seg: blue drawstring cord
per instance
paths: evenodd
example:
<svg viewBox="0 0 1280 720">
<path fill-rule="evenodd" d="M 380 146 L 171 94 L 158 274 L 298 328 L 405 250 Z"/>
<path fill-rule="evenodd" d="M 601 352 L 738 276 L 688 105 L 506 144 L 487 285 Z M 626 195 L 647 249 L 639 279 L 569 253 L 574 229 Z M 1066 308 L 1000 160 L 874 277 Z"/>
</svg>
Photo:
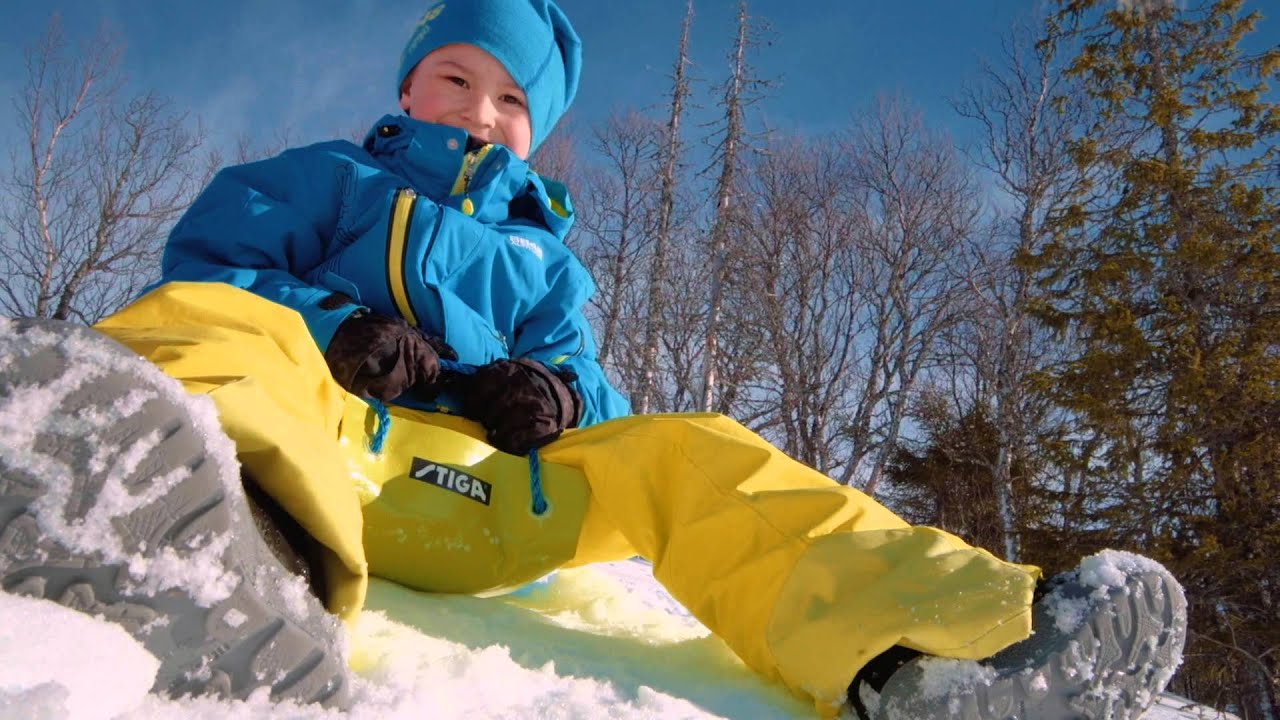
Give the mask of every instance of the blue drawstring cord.
<svg viewBox="0 0 1280 720">
<path fill-rule="evenodd" d="M 530 487 L 532 498 L 532 510 L 535 515 L 542 516 L 548 509 L 548 503 L 543 490 L 539 455 L 536 449 L 529 452 Z M 378 426 L 369 441 L 369 448 L 372 453 L 379 454 L 383 451 L 391 422 L 391 416 L 385 404 L 375 398 L 366 398 L 366 401 L 375 412 L 378 419 Z M 442 371 L 462 375 L 473 375 L 477 371 L 477 366 L 440 358 L 439 365 Z"/>
<path fill-rule="evenodd" d="M 388 409 L 384 403 L 374 398 L 365 398 L 367 402 L 377 415 L 378 425 L 369 442 L 369 450 L 374 454 L 381 454 L 384 448 L 391 422 L 391 417 Z"/>
<path fill-rule="evenodd" d="M 548 510 L 548 504 L 543 491 L 540 467 L 539 452 L 535 449 L 529 452 L 530 480 L 530 485 L 532 497 L 532 511 L 537 517 L 542 515 Z"/>
</svg>

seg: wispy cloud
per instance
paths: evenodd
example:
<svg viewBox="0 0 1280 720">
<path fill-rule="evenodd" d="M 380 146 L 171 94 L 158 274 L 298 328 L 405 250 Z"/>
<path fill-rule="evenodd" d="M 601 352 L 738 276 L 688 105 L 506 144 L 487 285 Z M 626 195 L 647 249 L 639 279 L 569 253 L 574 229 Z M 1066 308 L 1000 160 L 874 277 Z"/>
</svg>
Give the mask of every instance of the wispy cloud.
<svg viewBox="0 0 1280 720">
<path fill-rule="evenodd" d="M 201 57 L 191 58 L 189 78 L 192 83 L 208 82 L 209 93 L 201 98 L 196 110 L 212 127 L 235 136 L 247 133 L 278 134 L 285 131 L 301 140 L 311 141 L 346 133 L 354 123 L 368 124 L 382 113 L 395 109 L 393 67 L 413 10 L 397 12 L 370 0 L 360 0 L 321 8 L 300 0 L 279 0 L 269 5 L 242 3 L 214 42 L 201 44 Z M 218 67 L 228 68 L 222 74 L 204 74 Z"/>
<path fill-rule="evenodd" d="M 243 136 L 262 137 L 266 143 L 285 134 L 299 142 L 345 136 L 396 109 L 394 71 L 400 49 L 422 7 L 420 2 L 379 2 L 375 0 L 274 0 L 270 3 L 236 0 L 217 3 L 156 3 L 151 0 L 54 0 L 37 11 L 23 8 L 0 25 L 0 54 L 5 67 L 20 68 L 23 38 L 38 38 L 54 12 L 61 14 L 69 36 L 86 39 L 105 25 L 125 50 L 123 69 L 131 92 L 153 92 L 171 99 L 179 110 L 200 118 L 216 145 L 232 146 Z M 0 79 L 0 88 L 9 99 L 19 90 L 17 72 Z M 12 122 L 6 122 L 0 138 L 11 134 Z"/>
</svg>

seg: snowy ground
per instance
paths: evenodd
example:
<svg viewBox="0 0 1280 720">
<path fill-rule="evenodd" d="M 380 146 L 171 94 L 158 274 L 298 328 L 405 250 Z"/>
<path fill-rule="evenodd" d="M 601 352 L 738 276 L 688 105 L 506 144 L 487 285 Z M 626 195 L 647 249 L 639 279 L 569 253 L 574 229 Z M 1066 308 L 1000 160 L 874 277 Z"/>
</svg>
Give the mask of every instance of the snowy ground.
<svg viewBox="0 0 1280 720">
<path fill-rule="evenodd" d="M 562 572 L 512 595 L 496 598 L 425 595 L 374 579 L 367 608 L 352 636 L 352 664 L 357 674 L 355 711 L 346 716 L 309 707 L 273 704 L 263 697 L 240 704 L 201 699 L 168 700 L 147 694 L 157 662 L 119 628 L 47 602 L 0 594 L 0 719 L 119 718 L 123 720 L 252 718 L 260 720 L 364 720 L 404 718 L 569 718 L 756 719 L 815 717 L 811 706 L 759 680 L 653 581 L 646 563 L 631 561 Z M 1180 712 L 1178 700 L 1167 697 L 1144 720 L 1220 717 L 1215 713 Z"/>
</svg>

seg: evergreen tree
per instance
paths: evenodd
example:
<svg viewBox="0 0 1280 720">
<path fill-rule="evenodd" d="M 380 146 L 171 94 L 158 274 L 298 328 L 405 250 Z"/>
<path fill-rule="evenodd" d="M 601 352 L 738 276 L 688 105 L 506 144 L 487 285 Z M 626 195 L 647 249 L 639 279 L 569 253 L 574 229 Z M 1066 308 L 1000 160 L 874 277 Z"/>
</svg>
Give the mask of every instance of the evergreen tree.
<svg viewBox="0 0 1280 720">
<path fill-rule="evenodd" d="M 1036 311 L 1050 326 L 1079 339 L 1081 350 L 1047 377 L 1044 387 L 1079 419 L 1077 448 L 1094 448 L 1096 455 L 1077 452 L 1076 459 L 1088 470 L 1091 516 L 1076 521 L 1091 543 L 1139 549 L 1169 562 L 1188 588 L 1194 618 L 1182 689 L 1203 701 L 1235 705 L 1245 718 L 1276 717 L 1277 676 L 1280 672 L 1280 561 L 1280 393 L 1280 190 L 1276 189 L 1280 106 L 1267 100 L 1268 82 L 1280 78 L 1280 46 L 1249 55 L 1245 42 L 1261 18 L 1240 0 L 1189 2 L 1060 0 L 1045 37 L 1077 43 L 1079 52 L 1068 72 L 1091 96 L 1099 119 L 1086 135 L 1072 139 L 1073 159 L 1088 179 L 1065 209 L 1048 219 L 1051 240 L 1023 259 L 1040 275 Z"/>
<path fill-rule="evenodd" d="M 927 440 L 916 450 L 910 442 L 899 442 L 886 469 L 886 501 L 910 523 L 942 528 L 978 546 L 994 550 L 1003 546 L 1007 529 L 998 495 L 997 468 L 1004 461 L 999 430 L 983 405 L 975 405 L 958 417 L 938 390 L 924 393 L 913 413 L 913 418 L 922 424 Z M 1053 532 L 1045 523 L 1049 497 L 1032 485 L 1038 474 L 1035 459 L 1015 452 L 1006 469 L 1012 490 L 1013 515 L 1021 521 L 1016 531 L 1020 542 L 1038 562 L 1052 544 Z"/>
</svg>

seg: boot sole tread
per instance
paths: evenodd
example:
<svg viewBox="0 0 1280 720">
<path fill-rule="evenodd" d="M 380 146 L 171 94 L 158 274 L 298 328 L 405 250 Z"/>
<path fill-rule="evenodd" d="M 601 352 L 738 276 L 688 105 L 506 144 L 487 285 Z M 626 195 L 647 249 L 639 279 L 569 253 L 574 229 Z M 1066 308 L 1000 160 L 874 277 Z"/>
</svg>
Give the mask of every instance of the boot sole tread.
<svg viewBox="0 0 1280 720">
<path fill-rule="evenodd" d="M 344 661 L 336 651 L 338 624 L 310 597 L 306 613 L 324 616 L 302 628 L 287 602 L 265 591 L 273 583 L 297 580 L 279 565 L 256 531 L 242 496 L 233 499 L 188 410 L 145 381 L 153 368 L 121 346 L 85 327 L 64 323 L 10 321 L 0 328 L 0 356 L 8 356 L 10 369 L 0 371 L 0 406 L 29 375 L 52 380 L 73 363 L 59 341 L 49 341 L 49 335 L 107 344 L 119 363 L 58 400 L 62 418 L 110 416 L 129 392 L 157 390 L 152 396 L 95 436 L 69 437 L 56 431 L 35 433 L 36 466 L 0 455 L 0 586 L 7 592 L 45 599 L 116 622 L 162 661 L 152 690 L 172 696 L 212 693 L 242 700 L 258 687 L 271 686 L 271 697 L 344 708 L 350 701 Z M 131 500 L 154 489 L 153 482 L 169 472 L 180 478 L 148 503 L 109 518 L 123 553 L 153 561 L 163 552 L 173 552 L 181 563 L 218 538 L 227 544 L 220 557 L 234 577 L 234 589 L 210 605 L 189 589 L 175 586 L 148 593 L 130 575 L 126 564 L 40 529 L 40 512 L 48 513 L 48 493 L 66 491 L 60 502 L 63 522 L 71 526 L 93 510 L 93 496 L 109 483 L 118 483 Z M 141 447 L 141 457 L 111 457 L 95 466 L 94 453 L 111 442 L 128 451 Z M 58 467 L 60 462 L 70 472 L 70 488 L 37 476 L 41 468 Z"/>
</svg>

